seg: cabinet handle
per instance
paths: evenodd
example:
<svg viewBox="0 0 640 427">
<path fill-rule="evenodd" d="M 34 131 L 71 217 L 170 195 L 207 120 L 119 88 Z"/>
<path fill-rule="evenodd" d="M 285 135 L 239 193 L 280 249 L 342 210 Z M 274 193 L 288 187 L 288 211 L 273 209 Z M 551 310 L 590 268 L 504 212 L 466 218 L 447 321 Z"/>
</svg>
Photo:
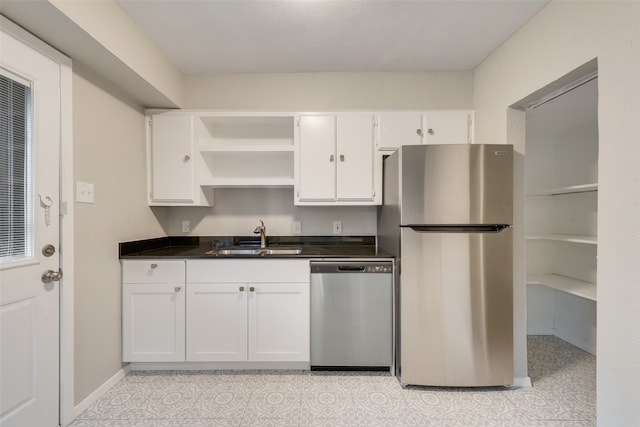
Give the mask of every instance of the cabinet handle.
<svg viewBox="0 0 640 427">
<path fill-rule="evenodd" d="M 181 291 L 181 287 L 176 286 L 174 289 L 175 292 L 179 292 Z"/>
<path fill-rule="evenodd" d="M 334 162 L 334 155 L 330 155 L 329 160 L 330 162 Z"/>
<path fill-rule="evenodd" d="M 340 161 L 343 162 L 345 161 L 345 157 L 342 153 L 340 156 Z"/>
<path fill-rule="evenodd" d="M 244 286 L 240 286 L 239 289 L 240 292 L 243 292 L 245 290 Z"/>
<path fill-rule="evenodd" d="M 185 155 L 184 157 L 184 161 L 186 162 L 190 160 L 191 158 L 191 156 L 189 155 Z"/>
<path fill-rule="evenodd" d="M 255 290 L 255 288 L 253 287 L 251 287 L 249 288 L 250 292 L 254 292 Z"/>
<path fill-rule="evenodd" d="M 422 136 L 420 137 L 424 136 L 423 130 L 420 128 L 418 129 L 416 129 L 416 131 L 417 135 Z"/>
<path fill-rule="evenodd" d="M 158 266 L 158 264 L 154 263 L 153 263 L 150 265 L 151 269 L 156 269 Z"/>
<path fill-rule="evenodd" d="M 429 128 L 427 132 L 430 135 L 434 135 L 435 133 L 433 129 L 431 128 Z"/>
</svg>

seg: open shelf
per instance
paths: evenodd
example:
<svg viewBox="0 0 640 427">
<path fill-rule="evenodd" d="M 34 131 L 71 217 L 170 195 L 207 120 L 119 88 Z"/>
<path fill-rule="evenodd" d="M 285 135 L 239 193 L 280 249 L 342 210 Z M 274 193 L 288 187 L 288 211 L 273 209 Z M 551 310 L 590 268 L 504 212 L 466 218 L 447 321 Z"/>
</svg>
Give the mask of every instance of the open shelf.
<svg viewBox="0 0 640 427">
<path fill-rule="evenodd" d="M 529 285 L 542 285 L 573 295 L 594 301 L 597 301 L 597 288 L 596 284 L 562 276 L 553 274 L 528 274 L 526 278 L 526 283 Z"/>
<path fill-rule="evenodd" d="M 527 240 L 541 240 L 558 241 L 565 242 L 586 244 L 595 245 L 597 244 L 597 237 L 595 236 L 566 235 L 566 234 L 539 234 L 535 235 L 531 235 L 527 236 Z"/>
<path fill-rule="evenodd" d="M 533 191 L 527 195 L 531 196 L 550 196 L 576 193 L 593 192 L 598 190 L 598 183 L 592 183 L 588 184 L 585 184 L 551 188 Z"/>
<path fill-rule="evenodd" d="M 294 146 L 290 144 L 266 145 L 255 145 L 230 144 L 226 145 L 199 145 L 199 151 L 203 153 L 211 152 L 222 153 L 245 152 L 255 153 L 266 152 L 290 152 L 294 151 Z"/>
<path fill-rule="evenodd" d="M 213 178 L 206 180 L 202 180 L 200 185 L 204 187 L 215 187 L 222 188 L 226 187 L 241 188 L 252 188 L 267 187 L 271 188 L 288 187 L 292 187 L 294 184 L 294 179 L 287 177 L 280 177 L 263 178 L 259 177 L 253 178 L 243 178 L 221 177 L 219 178 Z"/>
</svg>

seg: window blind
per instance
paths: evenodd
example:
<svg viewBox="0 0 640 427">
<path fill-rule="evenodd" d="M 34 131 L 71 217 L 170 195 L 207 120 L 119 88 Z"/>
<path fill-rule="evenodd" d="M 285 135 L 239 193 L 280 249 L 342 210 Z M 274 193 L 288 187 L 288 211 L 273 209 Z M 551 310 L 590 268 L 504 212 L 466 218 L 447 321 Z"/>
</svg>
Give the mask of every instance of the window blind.
<svg viewBox="0 0 640 427">
<path fill-rule="evenodd" d="M 31 95 L 31 86 L 9 76 L 3 71 L 0 77 L 0 262 L 13 261 L 31 257 L 33 253 L 33 225 L 31 149 Z"/>
</svg>

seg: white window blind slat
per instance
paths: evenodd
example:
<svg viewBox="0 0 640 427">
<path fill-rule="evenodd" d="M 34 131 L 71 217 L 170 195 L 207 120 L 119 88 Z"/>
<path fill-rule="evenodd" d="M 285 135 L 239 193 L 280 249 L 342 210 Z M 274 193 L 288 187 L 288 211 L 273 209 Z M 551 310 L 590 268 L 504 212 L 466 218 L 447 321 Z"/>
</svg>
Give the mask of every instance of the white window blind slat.
<svg viewBox="0 0 640 427">
<path fill-rule="evenodd" d="M 13 79 L 3 72 L 0 76 L 0 262 L 14 261 L 29 258 L 33 255 L 33 229 L 31 135 L 32 98 L 31 88 L 20 79 Z"/>
</svg>

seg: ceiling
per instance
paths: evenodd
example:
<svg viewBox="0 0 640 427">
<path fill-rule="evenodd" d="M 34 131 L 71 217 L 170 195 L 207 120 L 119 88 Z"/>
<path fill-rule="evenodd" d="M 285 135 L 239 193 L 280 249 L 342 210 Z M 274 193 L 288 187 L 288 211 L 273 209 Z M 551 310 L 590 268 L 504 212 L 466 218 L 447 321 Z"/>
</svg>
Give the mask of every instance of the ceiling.
<svg viewBox="0 0 640 427">
<path fill-rule="evenodd" d="M 182 72 L 190 74 L 314 72 L 401 71 L 432 70 L 470 70 L 477 65 L 547 4 L 548 0 L 231 0 L 117 0 L 118 4 Z"/>
</svg>

